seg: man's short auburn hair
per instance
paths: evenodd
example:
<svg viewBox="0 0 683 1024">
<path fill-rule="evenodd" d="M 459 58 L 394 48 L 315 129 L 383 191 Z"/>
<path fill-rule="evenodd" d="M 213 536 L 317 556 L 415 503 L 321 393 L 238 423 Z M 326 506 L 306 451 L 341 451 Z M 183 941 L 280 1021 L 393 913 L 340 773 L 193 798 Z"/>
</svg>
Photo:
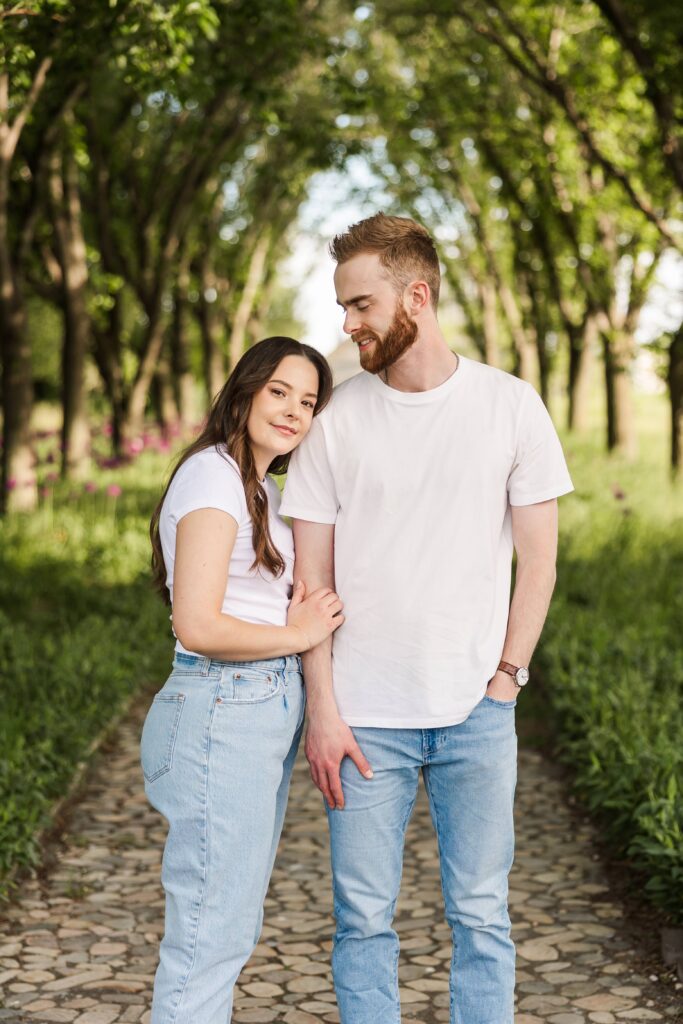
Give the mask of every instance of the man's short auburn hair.
<svg viewBox="0 0 683 1024">
<path fill-rule="evenodd" d="M 431 302 L 436 311 L 438 303 L 440 284 L 440 271 L 438 258 L 432 238 L 424 227 L 410 218 L 386 215 L 381 212 L 350 226 L 345 232 L 334 237 L 329 248 L 331 256 L 337 264 L 343 264 L 355 256 L 366 253 L 376 253 L 399 292 L 416 279 L 424 280 L 430 288 Z"/>
</svg>

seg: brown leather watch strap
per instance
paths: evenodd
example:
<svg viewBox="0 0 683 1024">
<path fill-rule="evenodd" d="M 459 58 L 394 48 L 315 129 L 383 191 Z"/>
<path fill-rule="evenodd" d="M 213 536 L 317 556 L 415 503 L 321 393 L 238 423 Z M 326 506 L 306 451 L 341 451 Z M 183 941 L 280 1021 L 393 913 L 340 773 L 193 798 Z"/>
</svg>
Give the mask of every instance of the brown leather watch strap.
<svg viewBox="0 0 683 1024">
<path fill-rule="evenodd" d="M 498 670 L 502 671 L 515 678 L 518 670 L 518 667 L 504 661 L 501 661 L 498 666 Z"/>
</svg>

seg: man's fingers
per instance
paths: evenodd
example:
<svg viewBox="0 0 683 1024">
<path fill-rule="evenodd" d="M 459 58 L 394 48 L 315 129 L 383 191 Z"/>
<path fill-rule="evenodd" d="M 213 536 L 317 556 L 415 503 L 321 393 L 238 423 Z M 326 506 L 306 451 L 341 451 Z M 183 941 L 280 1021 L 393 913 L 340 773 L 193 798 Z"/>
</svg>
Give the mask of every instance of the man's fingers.
<svg viewBox="0 0 683 1024">
<path fill-rule="evenodd" d="M 330 806 L 333 808 L 335 807 L 340 810 L 344 808 L 344 797 L 339 772 L 339 765 L 335 768 L 328 768 L 327 774 L 333 802 Z"/>
<path fill-rule="evenodd" d="M 322 769 L 320 777 L 319 787 L 330 809 L 335 809 L 336 802 L 330 783 L 328 774 Z"/>
<path fill-rule="evenodd" d="M 373 777 L 373 772 L 371 767 L 358 745 L 355 742 L 347 751 L 348 755 L 352 760 L 361 774 L 366 778 L 369 779 Z"/>
<path fill-rule="evenodd" d="M 319 774 L 316 765 L 313 763 L 309 762 L 309 767 L 311 778 L 315 786 L 320 789 Z"/>
</svg>

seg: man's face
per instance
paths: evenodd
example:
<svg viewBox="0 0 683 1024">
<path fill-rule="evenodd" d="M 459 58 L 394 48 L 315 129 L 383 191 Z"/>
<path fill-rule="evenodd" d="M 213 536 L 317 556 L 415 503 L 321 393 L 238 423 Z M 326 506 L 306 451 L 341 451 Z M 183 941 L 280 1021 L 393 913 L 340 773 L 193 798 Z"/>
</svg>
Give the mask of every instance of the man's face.
<svg viewBox="0 0 683 1024">
<path fill-rule="evenodd" d="M 418 328 L 416 323 L 406 312 L 393 284 L 382 267 L 376 254 L 362 254 L 338 266 L 334 276 L 337 301 L 345 310 L 344 330 L 358 346 L 361 365 L 367 371 L 377 374 L 391 366 L 416 340 Z"/>
</svg>

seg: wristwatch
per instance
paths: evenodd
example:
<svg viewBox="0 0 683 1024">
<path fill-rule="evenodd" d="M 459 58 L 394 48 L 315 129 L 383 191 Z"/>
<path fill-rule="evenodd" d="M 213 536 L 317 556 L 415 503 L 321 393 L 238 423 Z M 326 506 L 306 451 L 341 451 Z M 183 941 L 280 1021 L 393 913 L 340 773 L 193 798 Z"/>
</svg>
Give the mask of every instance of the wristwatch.
<svg viewBox="0 0 683 1024">
<path fill-rule="evenodd" d="M 511 676 L 518 688 L 521 688 L 527 684 L 529 680 L 529 671 L 527 667 L 518 667 L 504 661 L 501 661 L 498 666 L 498 670 L 502 671 Z"/>
</svg>

